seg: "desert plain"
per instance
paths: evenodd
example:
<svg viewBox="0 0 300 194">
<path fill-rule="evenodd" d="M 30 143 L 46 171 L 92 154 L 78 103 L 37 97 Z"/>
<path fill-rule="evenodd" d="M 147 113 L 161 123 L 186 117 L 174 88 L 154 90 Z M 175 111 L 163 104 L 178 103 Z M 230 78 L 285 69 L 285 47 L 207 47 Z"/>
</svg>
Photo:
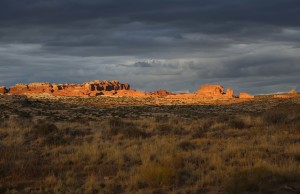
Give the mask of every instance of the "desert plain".
<svg viewBox="0 0 300 194">
<path fill-rule="evenodd" d="M 19 84 L 10 88 L 2 87 L 0 102 L 0 193 L 157 193 L 195 194 L 202 193 L 237 193 L 271 193 L 282 194 L 289 193 L 296 194 L 300 192 L 300 95 L 295 90 L 285 94 L 275 94 L 255 96 L 245 93 L 236 96 L 231 88 L 226 91 L 219 85 L 203 85 L 193 94 L 176 94 L 163 90 L 144 92 L 131 89 L 129 84 L 122 84 L 117 81 L 95 81 L 76 85 L 40 83 L 28 84 Z"/>
</svg>

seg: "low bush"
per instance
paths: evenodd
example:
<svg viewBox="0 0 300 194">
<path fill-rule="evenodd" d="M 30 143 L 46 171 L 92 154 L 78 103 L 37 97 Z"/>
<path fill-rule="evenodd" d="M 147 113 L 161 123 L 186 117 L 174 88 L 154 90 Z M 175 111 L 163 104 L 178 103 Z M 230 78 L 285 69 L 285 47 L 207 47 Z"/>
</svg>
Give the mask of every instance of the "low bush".
<svg viewBox="0 0 300 194">
<path fill-rule="evenodd" d="M 132 122 L 127 122 L 120 119 L 110 119 L 108 123 L 108 128 L 103 130 L 102 129 L 102 134 L 107 137 L 113 137 L 111 136 L 121 135 L 126 138 L 145 138 L 149 136 L 149 134 L 142 130 L 143 129 L 138 128 L 138 126 Z"/>
<path fill-rule="evenodd" d="M 272 172 L 272 171 L 265 167 L 255 167 L 253 168 L 247 169 L 239 171 L 235 174 L 232 177 L 227 183 L 226 188 L 227 192 L 232 194 L 253 193 L 272 193 L 276 192 L 274 190 L 276 186 L 285 182 L 286 181 L 286 177 L 277 173 Z"/>
<path fill-rule="evenodd" d="M 241 118 L 236 117 L 232 117 L 234 118 L 229 119 L 227 123 L 228 123 L 229 127 L 235 129 L 242 129 L 251 127 L 251 126 L 244 122 Z"/>
<path fill-rule="evenodd" d="M 263 119 L 266 123 L 271 125 L 284 124 L 286 121 L 288 116 L 287 112 L 283 112 L 274 110 L 270 110 L 266 112 L 262 115 Z"/>
<path fill-rule="evenodd" d="M 176 176 L 176 169 L 172 168 L 171 166 L 154 163 L 151 162 L 151 163 L 142 164 L 139 169 L 139 180 L 149 187 L 156 188 L 162 187 L 165 186 L 169 186 L 173 184 Z"/>
<path fill-rule="evenodd" d="M 196 148 L 196 147 L 195 143 L 188 141 L 183 141 L 181 142 L 177 145 L 179 149 L 180 149 L 184 151 L 195 150 Z"/>
<path fill-rule="evenodd" d="M 44 121 L 34 125 L 31 131 L 32 134 L 37 135 L 46 136 L 52 133 L 54 133 L 58 132 L 58 129 L 56 125 L 55 124 Z"/>
</svg>

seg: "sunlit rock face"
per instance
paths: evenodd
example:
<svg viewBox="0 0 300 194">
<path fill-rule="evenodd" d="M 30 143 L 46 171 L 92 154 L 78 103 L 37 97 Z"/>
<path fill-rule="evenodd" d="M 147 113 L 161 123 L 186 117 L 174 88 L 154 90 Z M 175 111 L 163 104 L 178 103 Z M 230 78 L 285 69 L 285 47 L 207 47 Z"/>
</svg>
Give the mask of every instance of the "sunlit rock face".
<svg viewBox="0 0 300 194">
<path fill-rule="evenodd" d="M 116 80 L 110 81 L 102 81 L 96 80 L 88 83 L 78 84 L 52 84 L 45 82 L 38 83 L 22 84 L 17 84 L 11 87 L 9 93 L 12 94 L 38 95 L 41 94 L 52 94 L 56 96 L 94 96 L 108 94 L 115 94 L 119 90 L 130 90 L 130 85 L 126 83 L 123 84 Z"/>
<path fill-rule="evenodd" d="M 295 90 L 291 90 L 287 93 L 290 94 L 298 94 Z"/>
<path fill-rule="evenodd" d="M 148 95 L 155 96 L 163 96 L 174 95 L 174 94 L 163 89 L 159 90 L 153 91 L 147 93 Z"/>
<path fill-rule="evenodd" d="M 254 96 L 244 92 L 241 92 L 239 96 L 239 98 L 244 99 L 250 99 L 254 98 Z"/>
<path fill-rule="evenodd" d="M 234 90 L 228 88 L 225 93 L 224 89 L 220 84 L 212 85 L 204 85 L 200 86 L 199 90 L 194 93 L 180 94 L 175 94 L 163 89 L 150 92 L 145 92 L 132 89 L 128 83 L 121 83 L 116 80 L 109 81 L 105 80 L 101 81 L 99 80 L 95 80 L 90 82 L 85 82 L 81 84 L 57 84 L 55 83 L 51 84 L 47 82 L 39 82 L 26 84 L 20 83 L 15 85 L 8 89 L 4 86 L 0 87 L 0 94 L 6 94 L 4 93 L 19 95 L 25 95 L 29 96 L 42 95 L 59 96 L 90 97 L 102 95 L 109 96 L 119 96 L 142 97 L 156 97 L 179 98 L 189 98 L 193 99 L 198 98 L 210 98 L 214 99 L 235 98 L 239 98 L 234 94 Z M 239 97 L 245 99 L 250 98 L 255 98 L 252 95 L 242 92 Z"/>
<path fill-rule="evenodd" d="M 234 91 L 231 89 L 227 89 L 226 94 L 224 88 L 220 85 L 216 84 L 218 85 L 201 85 L 198 91 L 195 93 L 196 97 L 205 98 L 233 98 L 234 96 Z"/>
</svg>

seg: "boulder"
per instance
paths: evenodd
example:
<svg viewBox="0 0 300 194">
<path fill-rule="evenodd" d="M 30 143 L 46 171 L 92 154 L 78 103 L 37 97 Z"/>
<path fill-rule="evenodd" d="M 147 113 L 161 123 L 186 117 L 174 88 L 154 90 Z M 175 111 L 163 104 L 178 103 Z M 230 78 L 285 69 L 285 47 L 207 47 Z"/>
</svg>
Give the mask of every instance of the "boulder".
<svg viewBox="0 0 300 194">
<path fill-rule="evenodd" d="M 244 92 L 241 92 L 239 96 L 239 98 L 244 99 L 253 99 L 254 97 L 254 96 Z"/>
</svg>

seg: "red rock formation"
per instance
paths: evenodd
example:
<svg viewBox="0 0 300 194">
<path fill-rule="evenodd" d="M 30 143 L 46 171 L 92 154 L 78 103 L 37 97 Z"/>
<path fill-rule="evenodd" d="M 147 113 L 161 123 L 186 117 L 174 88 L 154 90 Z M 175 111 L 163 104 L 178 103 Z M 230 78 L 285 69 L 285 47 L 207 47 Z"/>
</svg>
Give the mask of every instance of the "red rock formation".
<svg viewBox="0 0 300 194">
<path fill-rule="evenodd" d="M 224 93 L 224 88 L 220 85 L 204 85 L 200 86 L 200 89 L 196 92 L 196 96 L 203 97 L 221 97 Z"/>
<path fill-rule="evenodd" d="M 277 94 L 272 97 L 277 98 L 299 98 L 300 96 L 299 92 L 298 94 L 295 90 L 291 90 L 287 93 Z"/>
<path fill-rule="evenodd" d="M 80 84 L 51 84 L 46 82 L 44 83 L 17 84 L 11 87 L 8 93 L 11 94 L 37 95 L 44 94 L 58 96 L 96 96 L 100 95 L 117 96 L 145 97 L 153 96 L 157 96 L 175 98 L 211 98 L 215 99 L 222 98 L 234 98 L 234 91 L 228 88 L 225 94 L 224 89 L 221 85 L 205 85 L 201 86 L 199 90 L 194 94 L 174 94 L 169 92 L 165 90 L 160 90 L 147 93 L 135 90 L 130 89 L 130 85 L 126 83 L 123 84 L 116 80 L 110 81 L 105 80 L 101 81 L 97 80 L 94 81 L 88 82 Z M 239 98 L 254 98 L 250 95 L 245 93 L 241 93 Z M 0 87 L 0 94 L 6 93 L 7 91 L 5 87 Z"/>
<path fill-rule="evenodd" d="M 51 84 L 46 82 L 47 83 L 31 83 L 27 85 L 23 84 L 16 84 L 16 85 L 11 87 L 9 91 L 10 94 L 29 94 L 27 95 L 34 94 L 51 94 L 52 92 L 52 86 Z"/>
<path fill-rule="evenodd" d="M 52 86 L 50 83 L 46 82 L 47 83 L 31 83 L 27 85 L 29 92 L 29 93 L 38 94 L 42 94 L 44 93 L 51 94 Z"/>
<path fill-rule="evenodd" d="M 18 84 L 17 84 L 14 86 L 10 87 L 9 93 L 12 94 L 23 94 L 29 91 L 28 85 L 27 85 L 20 83 Z"/>
<path fill-rule="evenodd" d="M 244 92 L 241 92 L 239 96 L 239 98 L 244 99 L 253 99 L 254 97 L 254 96 Z"/>
<path fill-rule="evenodd" d="M 290 94 L 298 94 L 295 90 L 291 90 L 287 93 Z"/>
<path fill-rule="evenodd" d="M 231 89 L 227 89 L 226 92 L 226 94 L 224 94 L 224 97 L 231 98 L 236 97 L 234 95 L 234 91 Z"/>
<path fill-rule="evenodd" d="M 233 98 L 234 96 L 234 91 L 231 89 L 227 89 L 227 91 L 225 94 L 224 89 L 221 85 L 202 85 L 199 90 L 195 93 L 196 97 L 207 98 Z"/>
<path fill-rule="evenodd" d="M 281 99 L 286 98 L 292 98 L 292 96 L 288 94 L 277 94 L 272 97 L 277 98 L 283 98 Z"/>
<path fill-rule="evenodd" d="M 174 94 L 165 90 L 161 89 L 161 90 L 154 91 L 146 93 L 149 95 L 157 96 L 161 96 L 174 95 Z"/>
<path fill-rule="evenodd" d="M 105 80 L 103 81 L 95 80 L 95 81 L 87 83 L 79 84 L 60 84 L 40 83 L 20 84 L 16 84 L 16 85 L 11 87 L 9 93 L 14 94 L 36 95 L 39 94 L 52 94 L 56 96 L 93 96 L 102 95 L 106 93 L 104 92 L 109 92 L 109 94 L 113 95 L 117 92 L 115 91 L 124 90 L 130 90 L 130 85 L 126 83 L 125 85 L 121 83 L 116 80 L 114 80 L 110 82 Z"/>
<path fill-rule="evenodd" d="M 5 86 L 0 86 L 0 94 L 4 94 L 8 91 L 7 90 Z"/>
<path fill-rule="evenodd" d="M 141 91 L 135 90 L 129 89 L 131 90 L 118 90 L 116 94 L 113 95 L 117 96 L 121 96 L 136 97 L 145 97 L 147 96 L 146 93 Z M 104 94 L 107 95 L 107 94 L 108 93 Z"/>
</svg>

